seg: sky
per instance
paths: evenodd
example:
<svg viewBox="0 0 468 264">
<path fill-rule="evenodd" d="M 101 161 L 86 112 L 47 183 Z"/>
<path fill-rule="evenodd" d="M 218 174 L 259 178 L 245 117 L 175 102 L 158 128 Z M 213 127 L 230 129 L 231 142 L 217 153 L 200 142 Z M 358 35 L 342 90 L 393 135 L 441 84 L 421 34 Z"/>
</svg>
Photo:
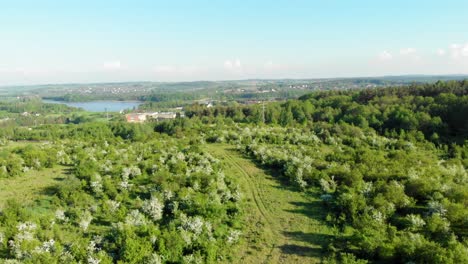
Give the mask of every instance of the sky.
<svg viewBox="0 0 468 264">
<path fill-rule="evenodd" d="M 0 85 L 13 85 L 59 83 L 142 81 L 184 81 L 207 80 L 353 77 L 418 74 L 468 74 L 468 1 L 396 0 L 391 1 L 331 0 L 235 0 L 186 1 L 102 0 L 0 0 Z"/>
</svg>

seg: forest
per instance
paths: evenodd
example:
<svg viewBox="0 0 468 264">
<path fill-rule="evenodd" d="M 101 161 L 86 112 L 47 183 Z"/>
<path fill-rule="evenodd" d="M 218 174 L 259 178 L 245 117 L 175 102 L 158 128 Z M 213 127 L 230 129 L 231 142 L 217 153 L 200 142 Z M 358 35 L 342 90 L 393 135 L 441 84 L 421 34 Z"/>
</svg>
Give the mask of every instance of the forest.
<svg viewBox="0 0 468 264">
<path fill-rule="evenodd" d="M 301 248 L 286 239 L 285 245 L 273 243 L 270 254 L 282 259 L 310 263 L 468 263 L 468 80 L 363 89 L 316 91 L 291 100 L 247 105 L 233 103 L 216 105 L 211 108 L 195 103 L 184 108 L 186 117 L 169 121 L 129 124 L 117 119 L 84 118 L 73 109 L 33 102 L 0 103 L 1 115 L 14 118 L 0 132 L 0 181 L 25 179 L 33 175 L 62 174 L 60 181 L 43 189 L 32 201 L 4 200 L 0 190 L 0 258 L 11 263 L 246 263 L 249 255 L 260 262 L 271 262 L 272 256 L 259 257 L 260 245 L 270 243 L 266 232 L 277 220 L 262 209 L 259 223 L 249 222 L 252 202 L 268 209 L 268 204 L 260 196 L 271 190 L 264 186 L 246 186 L 242 181 L 257 182 L 248 169 L 231 167 L 226 163 L 236 164 L 229 153 L 265 172 L 278 187 L 276 192 L 291 191 L 304 199 L 302 211 L 290 211 L 288 215 L 301 214 L 320 227 L 320 231 L 293 236 L 301 241 Z M 24 111 L 35 112 L 54 119 L 34 126 L 18 117 Z M 150 100 L 164 100 L 166 94 Z M 220 147 L 233 152 L 221 152 Z"/>
</svg>

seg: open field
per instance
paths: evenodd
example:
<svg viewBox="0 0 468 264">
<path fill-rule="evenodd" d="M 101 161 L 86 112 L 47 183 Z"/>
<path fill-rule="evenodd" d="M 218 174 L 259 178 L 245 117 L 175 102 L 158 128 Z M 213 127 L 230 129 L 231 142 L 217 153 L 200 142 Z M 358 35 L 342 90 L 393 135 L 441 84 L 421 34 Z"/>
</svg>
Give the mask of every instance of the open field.
<svg viewBox="0 0 468 264">
<path fill-rule="evenodd" d="M 3 208 L 9 199 L 13 199 L 20 204 L 25 205 L 31 205 L 34 201 L 40 202 L 40 200 L 46 200 L 50 197 L 47 191 L 49 187 L 52 187 L 67 177 L 65 174 L 65 168 L 58 166 L 50 169 L 44 169 L 40 171 L 32 170 L 28 172 L 23 176 L 19 177 L 7 178 L 0 179 L 0 208 Z"/>
<path fill-rule="evenodd" d="M 313 195 L 301 193 L 287 187 L 281 183 L 275 173 L 263 170 L 234 150 L 231 145 L 211 144 L 206 147 L 208 151 L 223 163 L 226 174 L 236 177 L 243 191 L 245 204 L 245 241 L 237 247 L 235 254 L 237 263 L 319 263 L 322 254 L 322 250 L 329 238 L 333 236 L 331 230 L 321 221 L 324 217 L 321 202 L 317 199 L 312 199 Z"/>
</svg>

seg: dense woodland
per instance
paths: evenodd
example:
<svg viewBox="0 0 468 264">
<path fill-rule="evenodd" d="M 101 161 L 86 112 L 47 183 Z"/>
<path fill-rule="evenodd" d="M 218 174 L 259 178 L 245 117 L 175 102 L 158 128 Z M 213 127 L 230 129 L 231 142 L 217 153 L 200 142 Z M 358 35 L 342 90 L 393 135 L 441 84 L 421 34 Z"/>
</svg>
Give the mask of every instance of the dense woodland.
<svg viewBox="0 0 468 264">
<path fill-rule="evenodd" d="M 347 123 L 364 129 L 371 128 L 383 135 L 390 136 L 395 133 L 406 132 L 423 133 L 427 139 L 452 139 L 457 136 L 463 141 L 468 131 L 468 120 L 466 116 L 467 110 L 468 81 L 453 81 L 449 82 L 438 82 L 434 84 L 416 85 L 405 87 L 382 88 L 362 90 L 318 92 L 303 96 L 296 100 L 291 100 L 285 103 L 271 103 L 266 105 L 264 112 L 262 103 L 255 106 L 232 106 L 209 108 L 198 105 L 194 105 L 186 110 L 187 117 L 228 118 L 236 122 L 249 123 L 259 123 L 264 120 L 266 124 L 286 126 L 299 126 L 314 122 L 324 122 L 332 124 Z"/>
<path fill-rule="evenodd" d="M 139 124 L 127 124 L 120 121 L 103 122 L 84 120 L 59 124 L 46 124 L 33 127 L 15 123 L 0 131 L 0 178 L 22 177 L 29 171 L 38 171 L 59 167 L 68 173 L 65 181 L 50 190 L 52 198 L 46 206 L 26 206 L 10 201 L 0 214 L 0 258 L 35 263 L 196 263 L 236 262 L 229 249 L 243 242 L 243 217 L 250 212 L 243 204 L 242 191 L 236 183 L 236 175 L 224 175 L 222 163 L 204 151 L 204 144 L 221 143 L 230 144 L 260 167 L 278 172 L 281 182 L 304 194 L 320 198 L 325 217 L 321 219 L 333 233 L 322 248 L 322 261 L 326 263 L 468 263 L 468 81 L 450 81 L 397 87 L 357 90 L 317 92 L 284 102 L 247 105 L 220 105 L 210 108 L 196 104 L 185 109 L 186 117 L 166 122 Z M 2 108 L 8 114 L 16 108 Z M 26 140 L 31 144 L 16 145 Z"/>
</svg>

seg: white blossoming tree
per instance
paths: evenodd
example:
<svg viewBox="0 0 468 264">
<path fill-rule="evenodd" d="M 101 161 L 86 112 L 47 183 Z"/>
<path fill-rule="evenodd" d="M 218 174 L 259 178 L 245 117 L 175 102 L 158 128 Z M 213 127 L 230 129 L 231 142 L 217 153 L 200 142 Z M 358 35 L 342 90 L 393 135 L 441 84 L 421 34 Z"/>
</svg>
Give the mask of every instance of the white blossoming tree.
<svg viewBox="0 0 468 264">
<path fill-rule="evenodd" d="M 161 219 L 162 219 L 163 214 L 164 204 L 159 201 L 157 197 L 152 196 L 151 199 L 144 201 L 142 207 L 143 212 L 147 214 L 153 221 L 157 221 Z"/>
</svg>

